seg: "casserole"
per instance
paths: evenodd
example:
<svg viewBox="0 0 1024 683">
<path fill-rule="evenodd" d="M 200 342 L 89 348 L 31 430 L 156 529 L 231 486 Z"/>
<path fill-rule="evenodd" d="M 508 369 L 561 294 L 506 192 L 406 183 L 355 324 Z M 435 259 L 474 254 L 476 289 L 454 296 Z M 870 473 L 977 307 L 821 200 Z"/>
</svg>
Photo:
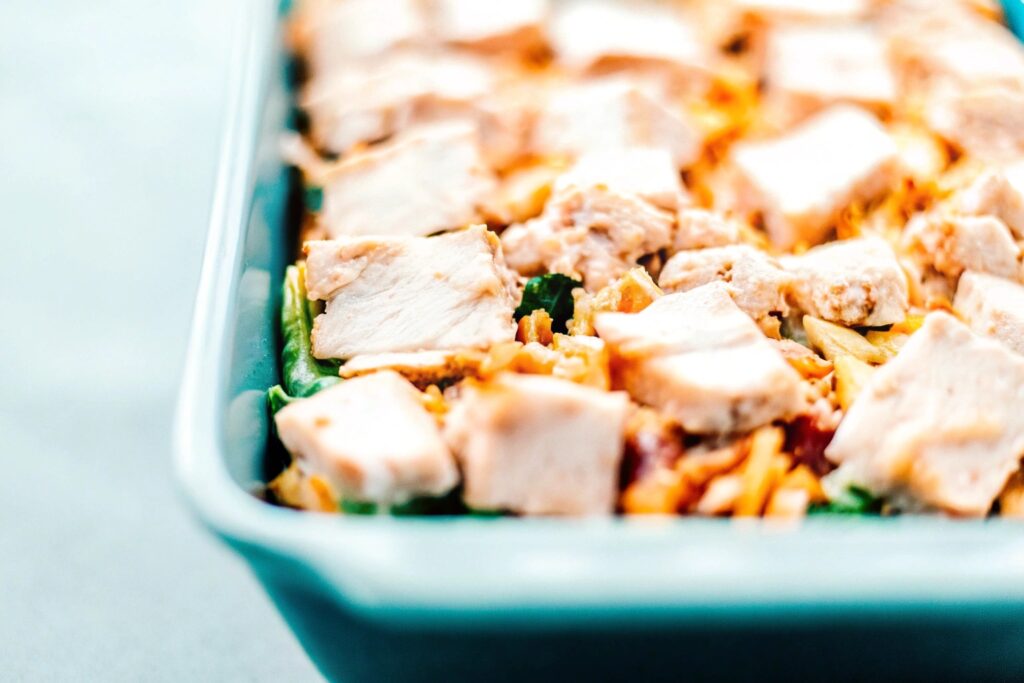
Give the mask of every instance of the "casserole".
<svg viewBox="0 0 1024 683">
<path fill-rule="evenodd" d="M 665 521 L 626 520 L 408 519 L 313 516 L 264 504 L 251 493 L 265 480 L 264 466 L 274 458 L 263 391 L 277 380 L 275 326 L 279 284 L 287 258 L 288 230 L 294 229 L 295 181 L 278 155 L 278 138 L 289 114 L 288 82 L 277 4 L 264 0 L 248 4 L 237 25 L 227 129 L 176 427 L 177 471 L 191 504 L 206 524 L 246 559 L 323 674 L 334 680 L 395 680 L 563 678 L 730 678 L 759 675 L 849 680 L 872 676 L 931 679 L 961 676 L 1014 678 L 1024 674 L 1024 541 L 1016 525 L 996 520 L 984 523 L 931 519 L 812 519 L 795 526 L 688 519 Z"/>
</svg>

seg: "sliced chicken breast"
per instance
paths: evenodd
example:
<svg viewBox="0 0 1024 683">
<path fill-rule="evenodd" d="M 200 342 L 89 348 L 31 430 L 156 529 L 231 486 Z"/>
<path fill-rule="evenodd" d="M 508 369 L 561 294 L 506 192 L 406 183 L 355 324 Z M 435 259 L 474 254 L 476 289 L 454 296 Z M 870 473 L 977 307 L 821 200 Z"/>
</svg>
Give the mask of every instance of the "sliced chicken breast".
<svg viewBox="0 0 1024 683">
<path fill-rule="evenodd" d="M 512 314 L 517 300 L 512 277 L 505 265 L 498 238 L 480 225 L 469 229 L 429 238 L 401 237 L 360 237 L 307 243 L 307 288 L 310 299 L 326 301 L 325 312 L 315 320 L 312 338 L 314 354 L 319 358 L 349 359 L 357 355 L 476 348 L 513 340 L 517 329 Z"/>
<path fill-rule="evenodd" d="M 956 310 L 976 333 L 999 340 L 1012 350 L 1020 354 L 1024 354 L 1024 286 L 999 277 L 973 272 L 965 272 L 960 279 L 955 298 L 953 303 Z"/>
<path fill-rule="evenodd" d="M 656 408 L 680 422 L 687 431 L 699 434 L 744 432 L 796 413 L 804 406 L 800 377 L 763 335 L 756 325 L 733 301 L 725 284 L 716 282 L 686 292 L 665 295 L 638 314 L 600 313 L 593 322 L 598 334 L 610 347 L 616 372 L 615 384 L 627 390 L 636 401 Z"/>
<path fill-rule="evenodd" d="M 760 321 L 772 314 L 788 315 L 787 293 L 792 283 L 792 276 L 782 269 L 778 261 L 762 251 L 748 245 L 733 245 L 721 247 L 678 252 L 664 265 L 658 281 L 659 286 L 667 292 L 685 292 L 715 281 L 726 283 L 729 292 L 738 306 L 756 321 Z"/>
<path fill-rule="evenodd" d="M 339 164 L 324 181 L 321 223 L 331 238 L 370 235 L 422 236 L 482 222 L 484 206 L 496 190 L 498 182 L 484 161 L 476 128 L 464 123 L 443 123 L 416 129 L 382 146 L 351 156 Z"/>
<path fill-rule="evenodd" d="M 383 371 L 372 375 L 345 381 L 312 397 L 294 402 L 280 410 L 275 417 L 278 434 L 304 474 L 321 476 L 341 499 L 385 504 L 402 503 L 416 496 L 440 496 L 455 487 L 459 479 L 458 470 L 434 418 L 424 407 L 418 391 L 397 373 Z"/>
<path fill-rule="evenodd" d="M 902 321 L 906 318 L 909 306 L 908 282 L 892 248 L 882 239 L 876 236 L 840 241 L 816 247 L 802 255 L 782 258 L 783 267 L 793 276 L 792 296 L 796 307 L 809 315 L 847 326 L 883 326 Z"/>
<path fill-rule="evenodd" d="M 994 340 L 979 337 L 949 314 L 939 312 L 929 315 L 921 329 L 914 334 L 895 358 L 874 372 L 844 418 L 825 454 L 841 467 L 826 480 L 833 491 L 855 484 L 877 495 L 887 496 L 906 509 L 936 508 L 960 515 L 985 516 L 1012 473 L 1018 469 L 1024 449 L 1024 359 Z"/>
<path fill-rule="evenodd" d="M 622 392 L 607 392 L 552 377 L 504 373 L 487 382 L 467 386 L 447 416 L 445 434 L 464 472 L 464 498 L 469 507 L 486 510 L 503 510 L 532 515 L 606 515 L 614 512 L 617 496 L 618 471 L 623 449 L 625 424 L 629 407 L 628 397 Z"/>
<path fill-rule="evenodd" d="M 813 117 L 783 136 L 772 140 L 741 142 L 733 148 L 732 159 L 740 176 L 739 204 L 742 208 L 761 212 L 770 237 L 777 248 L 788 249 L 800 243 L 814 245 L 824 241 L 839 212 L 854 201 L 868 201 L 887 190 L 898 175 L 897 146 L 876 119 L 864 110 L 846 105 L 837 105 Z"/>
</svg>

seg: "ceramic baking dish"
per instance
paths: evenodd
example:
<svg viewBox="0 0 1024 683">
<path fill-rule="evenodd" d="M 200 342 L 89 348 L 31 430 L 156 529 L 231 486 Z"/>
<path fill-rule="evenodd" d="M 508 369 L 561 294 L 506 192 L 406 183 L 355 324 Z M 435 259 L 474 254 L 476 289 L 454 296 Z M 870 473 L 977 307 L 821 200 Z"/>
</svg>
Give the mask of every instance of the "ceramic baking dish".
<svg viewBox="0 0 1024 683">
<path fill-rule="evenodd" d="M 295 183 L 277 152 L 289 115 L 287 64 L 280 36 L 281 10 L 275 0 L 250 0 L 238 22 L 227 127 L 176 427 L 177 472 L 188 498 L 200 518 L 247 561 L 320 670 L 332 680 L 360 681 L 451 680 L 729 680 L 759 676 L 820 680 L 988 678 L 1024 679 L 1024 527 L 1004 522 L 957 522 L 940 519 L 815 519 L 791 526 L 693 519 L 572 521 L 462 518 L 402 519 L 307 514 L 268 505 L 252 494 L 279 453 L 269 439 L 264 390 L 277 381 L 276 326 L 279 282 L 292 249 Z"/>
</svg>

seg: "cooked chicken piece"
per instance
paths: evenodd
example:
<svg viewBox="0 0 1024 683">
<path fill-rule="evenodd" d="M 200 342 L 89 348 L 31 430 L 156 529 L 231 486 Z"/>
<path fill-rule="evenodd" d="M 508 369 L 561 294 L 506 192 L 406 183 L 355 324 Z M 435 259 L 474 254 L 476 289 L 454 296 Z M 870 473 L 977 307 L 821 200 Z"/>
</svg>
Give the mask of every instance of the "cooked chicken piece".
<svg viewBox="0 0 1024 683">
<path fill-rule="evenodd" d="M 895 144 L 875 118 L 862 109 L 845 105 L 837 105 L 813 117 L 783 136 L 773 140 L 742 142 L 734 147 L 732 158 L 740 177 L 740 208 L 762 212 L 769 235 L 778 248 L 787 249 L 800 243 L 815 244 L 823 241 L 839 212 L 854 201 L 869 201 L 881 194 L 893 183 L 898 170 L 897 151 Z"/>
<path fill-rule="evenodd" d="M 451 490 L 459 481 L 458 470 L 436 422 L 424 407 L 420 393 L 396 372 L 382 371 L 369 376 L 348 380 L 308 398 L 291 403 L 275 414 L 275 422 L 281 439 L 304 474 L 323 477 L 335 494 L 343 499 L 385 504 L 402 503 L 415 496 L 438 496 Z"/>
<path fill-rule="evenodd" d="M 990 169 L 985 172 L 955 198 L 955 209 L 961 213 L 980 216 L 989 215 L 997 217 L 1009 227 L 1017 239 L 1024 239 L 1024 161 L 1019 161 L 1003 168 Z"/>
<path fill-rule="evenodd" d="M 667 292 L 683 292 L 717 281 L 725 282 L 735 303 L 756 321 L 760 321 L 774 313 L 786 315 L 789 310 L 785 295 L 791 284 L 792 277 L 784 271 L 776 260 L 767 254 L 749 245 L 732 245 L 721 247 L 679 252 L 666 263 L 659 278 L 659 286 Z"/>
<path fill-rule="evenodd" d="M 717 44 L 728 47 L 732 51 L 738 51 L 754 72 L 759 73 L 763 70 L 769 36 L 775 30 L 781 27 L 848 25 L 866 18 L 875 0 L 711 0 L 700 4 L 705 8 L 701 19 L 702 29 L 715 37 Z"/>
<path fill-rule="evenodd" d="M 912 3 L 898 12 L 891 12 L 880 24 L 889 32 L 893 55 L 899 69 L 904 90 L 924 104 L 924 118 L 929 127 L 965 154 L 982 160 L 1006 162 L 1024 155 L 1024 93 L 1024 49 L 1008 30 L 996 22 L 985 20 L 959 3 Z"/>
<path fill-rule="evenodd" d="M 517 0 L 510 2 L 499 0 L 432 0 L 436 30 L 443 40 L 454 45 L 492 53 L 516 52 L 526 54 L 542 50 L 546 44 L 544 26 L 550 9 L 548 0 Z"/>
<path fill-rule="evenodd" d="M 698 208 L 683 208 L 677 216 L 677 226 L 672 247 L 674 251 L 724 246 L 736 243 L 740 241 L 741 232 L 739 224 L 721 214 Z"/>
<path fill-rule="evenodd" d="M 800 377 L 762 334 L 755 323 L 734 304 L 726 284 L 716 282 L 687 292 L 665 295 L 638 314 L 602 313 L 595 318 L 595 329 L 611 348 L 617 371 L 616 384 L 625 388 L 636 401 L 653 407 L 678 420 L 688 432 L 701 434 L 743 432 L 797 413 L 803 405 Z"/>
<path fill-rule="evenodd" d="M 340 376 L 346 379 L 367 375 L 384 370 L 392 370 L 399 373 L 416 386 L 421 388 L 451 380 L 461 379 L 475 371 L 482 357 L 479 352 L 441 351 L 418 351 L 412 352 L 369 354 L 353 357 L 340 367 Z"/>
<path fill-rule="evenodd" d="M 661 209 L 676 211 L 689 201 L 679 174 L 668 151 L 664 149 L 638 147 L 589 152 L 581 156 L 568 172 L 559 177 L 554 186 L 554 194 L 561 194 L 573 188 L 604 188 L 617 193 L 635 195 Z"/>
<path fill-rule="evenodd" d="M 517 119 L 527 116 L 520 106 L 506 106 L 500 97 L 501 72 L 467 55 L 443 53 L 398 52 L 357 68 L 340 70 L 314 80 L 303 90 L 302 105 L 310 117 L 312 139 L 321 150 L 336 154 L 344 154 L 357 145 L 380 141 L 418 124 L 455 118 L 471 121 L 479 128 L 484 142 L 497 153 L 507 154 L 503 147 L 522 144 L 526 129 L 519 131 L 515 127 L 525 125 Z"/>
<path fill-rule="evenodd" d="M 632 3 L 610 2 L 606 0 L 571 0 L 560 4 L 551 25 L 551 38 L 558 60 L 571 69 L 579 71 L 603 72 L 624 68 L 662 68 L 684 82 L 701 81 L 706 78 L 712 55 L 703 43 L 697 29 L 683 14 L 669 7 Z"/>
<path fill-rule="evenodd" d="M 990 160 L 1005 161 L 1018 157 L 1024 150 L 1024 135 L 1019 131 L 1024 116 L 1018 113 L 1024 100 L 1024 49 L 1008 30 L 996 22 L 985 20 L 959 3 L 905 3 L 898 3 L 880 24 L 889 34 L 892 53 L 899 70 L 903 88 L 912 98 L 924 101 L 924 119 L 931 128 L 968 155 Z"/>
<path fill-rule="evenodd" d="M 346 359 L 365 354 L 480 348 L 514 339 L 516 331 L 513 313 L 517 298 L 511 276 L 504 263 L 498 238 L 480 225 L 469 229 L 434 237 L 354 237 L 307 243 L 307 292 L 311 300 L 326 300 L 326 312 L 316 318 L 312 336 L 315 357 Z"/>
<path fill-rule="evenodd" d="M 654 150 L 618 150 L 587 155 L 569 172 L 556 181 L 555 192 L 540 217 L 508 228 L 502 235 L 502 243 L 508 263 L 522 274 L 532 275 L 545 270 L 582 278 L 587 290 L 597 290 L 637 265 L 639 258 L 670 245 L 674 223 L 674 214 L 655 205 L 676 206 L 685 200 L 680 178 L 662 151 Z"/>
<path fill-rule="evenodd" d="M 559 379 L 505 373 L 484 384 L 469 384 L 447 416 L 445 435 L 464 472 L 464 499 L 471 508 L 486 510 L 505 510 L 528 515 L 606 515 L 614 512 L 629 400 L 624 393 L 602 391 Z"/>
<path fill-rule="evenodd" d="M 914 92 L 925 92 L 937 89 L 1000 85 L 1011 87 L 1024 86 L 1024 50 L 1008 30 L 997 23 L 982 19 L 957 4 L 928 2 L 915 7 L 905 8 L 902 15 L 891 13 L 878 25 L 889 34 L 893 58 L 899 70 L 905 87 Z"/>
<path fill-rule="evenodd" d="M 902 246 L 916 261 L 955 282 L 965 270 L 973 270 L 1012 279 L 1019 279 L 1021 271 L 1020 262 L 1021 253 L 1008 228 L 1000 219 L 993 216 L 965 216 L 939 212 L 917 214 L 908 223 L 902 238 Z"/>
<path fill-rule="evenodd" d="M 531 150 L 539 155 L 564 155 L 576 157 L 587 153 L 634 147 L 662 148 L 668 150 L 675 164 L 680 167 L 688 166 L 699 157 L 703 144 L 703 133 L 674 109 L 652 89 L 623 78 L 607 78 L 564 87 L 552 96 L 540 113 L 533 131 Z"/>
<path fill-rule="evenodd" d="M 794 277 L 792 293 L 795 307 L 810 315 L 849 327 L 860 326 L 874 327 L 888 325 L 905 320 L 909 306 L 907 278 L 900 266 L 893 249 L 882 238 L 866 237 L 831 243 L 814 248 L 802 255 L 782 258 L 783 267 Z"/>
<path fill-rule="evenodd" d="M 844 25 L 840 26 L 806 26 L 775 29 L 769 36 L 767 58 L 767 98 L 783 123 L 796 122 L 830 104 L 843 102 L 859 105 L 881 113 L 889 110 L 896 98 L 896 84 L 887 59 L 885 41 L 867 25 Z"/>
<path fill-rule="evenodd" d="M 322 223 L 330 237 L 373 235 L 426 235 L 481 222 L 482 208 L 497 186 L 495 178 L 483 161 L 475 128 L 465 123 L 444 123 L 416 129 L 382 146 L 351 156 L 337 165 L 325 180 L 323 190 Z"/>
<path fill-rule="evenodd" d="M 934 95 L 926 108 L 925 117 L 930 128 L 966 155 L 977 160 L 996 163 L 1011 162 L 1024 156 L 1024 94 L 1021 90 L 1024 86 L 1012 88 L 994 86 L 973 88 L 966 91 L 949 91 Z"/>
<path fill-rule="evenodd" d="M 307 3 L 311 8 L 299 15 L 300 35 L 305 45 L 311 71 L 314 76 L 347 68 L 353 61 L 375 57 L 393 48 L 425 42 L 427 28 L 424 14 L 417 0 L 345 0 Z"/>
<path fill-rule="evenodd" d="M 1024 448 L 1024 422 L 1020 408 L 1024 403 L 1024 359 L 995 341 L 974 335 L 968 328 L 947 313 L 932 313 L 895 358 L 874 372 L 846 414 L 825 454 L 841 467 L 825 481 L 831 494 L 856 484 L 878 495 L 891 496 L 895 505 L 909 509 L 938 508 L 960 515 L 984 516 L 1012 473 L 1018 469 Z"/>
<path fill-rule="evenodd" d="M 954 303 L 955 308 L 976 333 L 995 338 L 1017 353 L 1024 354 L 1024 286 L 1005 279 L 981 273 L 965 272 L 959 282 Z"/>
</svg>

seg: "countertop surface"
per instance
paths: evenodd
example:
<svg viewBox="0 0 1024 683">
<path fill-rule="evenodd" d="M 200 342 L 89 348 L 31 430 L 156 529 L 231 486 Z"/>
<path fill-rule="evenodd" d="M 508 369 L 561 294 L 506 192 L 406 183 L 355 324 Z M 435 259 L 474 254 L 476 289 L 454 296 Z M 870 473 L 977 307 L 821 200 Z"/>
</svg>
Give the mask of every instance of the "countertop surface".
<svg viewBox="0 0 1024 683">
<path fill-rule="evenodd" d="M 188 512 L 174 484 L 170 456 L 171 423 L 203 245 L 225 102 L 224 90 L 233 8 L 229 0 L 0 1 L 0 301 L 2 305 L 0 421 L 3 473 L 0 491 L 0 659 L 3 680 L 204 681 L 320 680 L 300 648 L 244 565 L 203 531 Z"/>
</svg>

